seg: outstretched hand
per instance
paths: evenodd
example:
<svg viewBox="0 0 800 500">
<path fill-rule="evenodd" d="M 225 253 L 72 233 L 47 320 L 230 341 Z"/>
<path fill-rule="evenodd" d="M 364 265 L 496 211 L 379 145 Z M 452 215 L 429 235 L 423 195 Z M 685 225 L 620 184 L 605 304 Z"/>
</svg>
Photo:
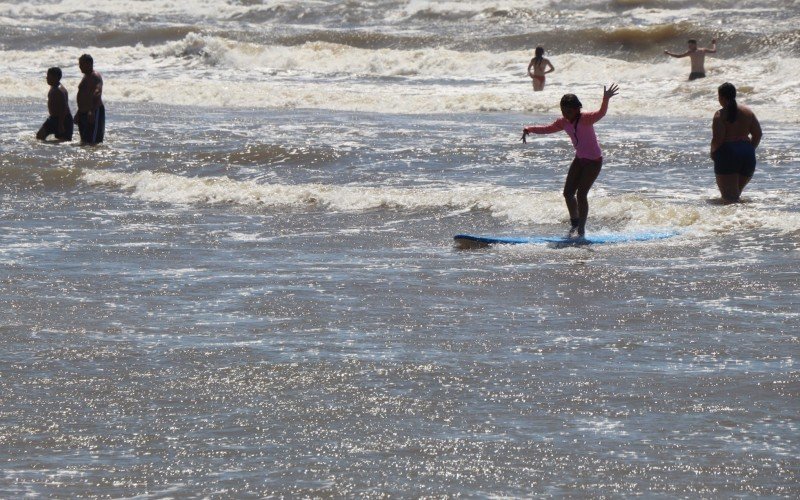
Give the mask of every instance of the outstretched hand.
<svg viewBox="0 0 800 500">
<path fill-rule="evenodd" d="M 604 86 L 604 99 L 609 99 L 614 96 L 618 94 L 618 89 L 619 89 L 618 85 L 612 83 L 608 89 Z"/>
</svg>

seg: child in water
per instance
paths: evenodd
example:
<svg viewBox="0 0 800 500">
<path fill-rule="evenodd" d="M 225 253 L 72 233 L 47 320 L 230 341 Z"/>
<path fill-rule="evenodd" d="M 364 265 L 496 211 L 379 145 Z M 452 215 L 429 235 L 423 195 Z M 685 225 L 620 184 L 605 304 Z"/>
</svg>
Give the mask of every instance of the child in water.
<svg viewBox="0 0 800 500">
<path fill-rule="evenodd" d="M 544 88 L 546 74 L 554 71 L 554 68 L 549 59 L 543 57 L 544 53 L 544 48 L 540 46 L 535 48 L 535 57 L 531 59 L 527 70 L 529 75 L 532 79 L 533 91 L 542 91 Z"/>
<path fill-rule="evenodd" d="M 602 153 L 592 126 L 606 114 L 610 98 L 618 94 L 618 85 L 612 84 L 608 89 L 604 86 L 602 105 L 598 111 L 581 113 L 582 104 L 574 94 L 565 94 L 560 101 L 561 110 L 563 117 L 546 126 L 528 126 L 523 129 L 522 142 L 525 143 L 528 134 L 547 134 L 563 130 L 569 135 L 576 150 L 576 155 L 570 166 L 566 179 L 563 192 L 569 213 L 571 226 L 569 236 L 584 237 L 589 208 L 587 195 L 602 168 Z"/>
<path fill-rule="evenodd" d="M 71 141 L 73 133 L 73 121 L 69 107 L 68 94 L 65 88 L 60 83 L 62 76 L 62 72 L 60 68 L 56 67 L 52 67 L 47 70 L 46 80 L 50 88 L 48 95 L 48 108 L 49 116 L 36 134 L 37 139 L 45 141 L 48 135 L 55 135 L 56 139 L 63 141 Z"/>
</svg>

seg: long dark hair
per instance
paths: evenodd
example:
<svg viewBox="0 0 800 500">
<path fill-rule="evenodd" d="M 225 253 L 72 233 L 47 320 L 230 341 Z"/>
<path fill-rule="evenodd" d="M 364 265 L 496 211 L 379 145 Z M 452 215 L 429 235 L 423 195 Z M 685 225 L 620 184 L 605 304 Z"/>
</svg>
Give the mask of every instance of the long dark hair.
<svg viewBox="0 0 800 500">
<path fill-rule="evenodd" d="M 536 66 L 540 65 L 543 59 L 544 51 L 543 47 L 539 46 L 537 46 L 535 50 L 534 64 Z"/>
<path fill-rule="evenodd" d="M 726 82 L 719 86 L 718 91 L 718 95 L 728 100 L 727 104 L 724 108 L 726 112 L 726 118 L 728 122 L 733 122 L 737 119 L 738 108 L 736 100 L 736 89 L 733 84 Z"/>
</svg>

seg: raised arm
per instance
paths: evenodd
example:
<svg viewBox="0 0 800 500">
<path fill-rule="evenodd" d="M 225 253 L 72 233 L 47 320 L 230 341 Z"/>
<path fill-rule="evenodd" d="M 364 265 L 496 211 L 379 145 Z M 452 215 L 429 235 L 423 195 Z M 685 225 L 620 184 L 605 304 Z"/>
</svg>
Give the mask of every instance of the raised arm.
<svg viewBox="0 0 800 500">
<path fill-rule="evenodd" d="M 716 53 L 717 51 L 716 42 L 716 38 L 713 38 L 711 42 L 711 46 L 710 48 L 706 48 L 705 51 L 707 53 Z"/>
<path fill-rule="evenodd" d="M 687 51 L 681 54 L 676 54 L 671 52 L 667 50 L 665 50 L 664 53 L 672 57 L 679 58 L 685 57 L 689 55 L 689 51 Z"/>
<path fill-rule="evenodd" d="M 610 98 L 618 94 L 619 87 L 615 84 L 611 84 L 607 89 L 604 85 L 604 91 L 602 103 L 600 109 L 594 112 L 587 112 L 581 114 L 582 119 L 589 123 L 595 123 L 606 115 Z"/>
</svg>

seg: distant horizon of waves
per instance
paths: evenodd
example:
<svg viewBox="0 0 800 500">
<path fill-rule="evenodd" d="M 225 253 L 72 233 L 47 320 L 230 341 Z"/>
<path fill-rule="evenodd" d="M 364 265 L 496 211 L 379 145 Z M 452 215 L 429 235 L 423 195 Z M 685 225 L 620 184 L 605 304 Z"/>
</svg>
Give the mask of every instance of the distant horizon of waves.
<svg viewBox="0 0 800 500">
<path fill-rule="evenodd" d="M 563 4 L 546 1 L 514 0 L 433 1 L 423 0 L 383 2 L 379 5 L 336 2 L 332 0 L 299 1 L 241 2 L 187 0 L 176 4 L 145 2 L 141 4 L 117 0 L 109 0 L 88 9 L 78 0 L 65 0 L 54 3 L 21 2 L 0 6 L 0 42 L 4 50 L 29 50 L 37 48 L 82 47 L 107 48 L 141 45 L 147 47 L 179 41 L 191 33 L 265 46 L 293 46 L 321 42 L 365 49 L 411 50 L 428 47 L 465 52 L 488 51 L 492 52 L 531 51 L 538 44 L 558 53 L 610 56 L 630 61 L 660 57 L 664 49 L 674 45 L 684 46 L 689 37 L 704 43 L 718 37 L 726 49 L 717 57 L 738 58 L 775 51 L 796 56 L 800 53 L 800 31 L 794 21 L 800 8 L 795 0 L 795 10 L 783 0 L 764 0 L 743 4 L 731 0 L 715 2 L 714 8 L 684 1 L 653 0 L 577 1 Z"/>
<path fill-rule="evenodd" d="M 379 49 L 412 50 L 430 47 L 447 49 L 459 52 L 488 51 L 493 52 L 525 51 L 532 53 L 535 45 L 541 45 L 549 50 L 564 53 L 609 56 L 628 61 L 637 61 L 662 57 L 664 48 L 682 51 L 688 38 L 697 38 L 701 46 L 710 44 L 711 38 L 718 38 L 726 50 L 717 57 L 736 58 L 775 50 L 787 55 L 800 55 L 800 29 L 769 33 L 724 31 L 709 28 L 704 24 L 685 20 L 674 23 L 661 23 L 644 26 L 582 27 L 568 27 L 529 29 L 519 33 L 499 33 L 480 38 L 471 38 L 444 33 L 392 32 L 380 27 L 346 29 L 311 26 L 294 30 L 279 29 L 272 33 L 255 32 L 244 29 L 233 30 L 216 28 L 196 23 L 185 25 L 160 25 L 135 27 L 112 27 L 106 30 L 88 33 L 75 29 L 43 32 L 39 41 L 40 46 L 61 47 L 65 46 L 76 47 L 86 46 L 100 48 L 130 47 L 139 44 L 147 48 L 183 40 L 190 34 L 222 38 L 234 43 L 249 43 L 258 45 L 290 47 L 319 42 L 361 49 Z M 21 30 L 17 33 L 7 33 L 4 42 L 6 50 L 26 50 L 30 48 L 30 34 Z"/>
<path fill-rule="evenodd" d="M 75 58 L 90 51 L 106 80 L 105 97 L 108 102 L 149 102 L 191 106 L 278 109 L 318 109 L 415 114 L 508 111 L 557 112 L 557 97 L 564 92 L 580 93 L 587 103 L 596 100 L 605 83 L 620 82 L 622 92 L 611 113 L 635 115 L 706 117 L 716 109 L 715 87 L 728 79 L 738 86 L 744 102 L 753 106 L 761 118 L 800 124 L 800 116 L 785 113 L 786 103 L 800 101 L 800 32 L 793 21 L 792 8 L 777 0 L 766 0 L 745 5 L 725 1 L 710 8 L 684 2 L 619 0 L 612 2 L 582 1 L 568 6 L 543 2 L 478 0 L 469 2 L 387 1 L 377 6 L 335 2 L 186 2 L 179 4 L 139 4 L 114 0 L 86 9 L 78 0 L 66 0 L 54 4 L 24 3 L 0 6 L 0 44 L 4 51 L 0 81 L 0 99 L 44 100 L 43 71 L 53 65 L 61 66 L 72 100 L 79 75 Z M 688 83 L 689 62 L 663 56 L 663 49 L 682 50 L 687 38 L 699 38 L 703 46 L 719 36 L 719 52 L 707 58 L 707 80 Z M 526 69 L 535 45 L 544 45 L 556 68 L 542 94 L 532 94 Z"/>
<path fill-rule="evenodd" d="M 731 79 L 739 89 L 740 101 L 753 107 L 760 118 L 800 124 L 800 116 L 786 113 L 786 102 L 800 99 L 800 87 L 791 75 L 800 74 L 800 58 L 769 57 L 756 60 L 708 59 L 708 79 L 687 83 L 688 62 L 667 60 L 656 63 L 639 63 L 598 56 L 563 54 L 551 56 L 558 71 L 548 77 L 547 91 L 533 95 L 525 73 L 527 52 L 480 52 L 464 53 L 432 48 L 407 51 L 390 49 L 367 50 L 322 42 L 312 42 L 295 46 L 260 46 L 190 33 L 182 40 L 153 47 L 141 46 L 91 50 L 106 81 L 104 97 L 107 102 L 147 102 L 189 106 L 291 109 L 323 109 L 370 112 L 390 111 L 403 114 L 514 111 L 557 113 L 558 96 L 567 92 L 579 94 L 588 107 L 599 105 L 603 85 L 617 81 L 621 87 L 621 96 L 613 101 L 610 113 L 624 115 L 676 116 L 697 118 L 710 117 L 717 108 L 716 86 Z M 43 101 L 46 90 L 41 77 L 29 69 L 24 76 L 0 76 L 0 98 Z M 49 49 L 35 57 L 64 68 L 64 81 L 73 103 L 79 76 L 73 60 L 78 49 Z M 5 51 L 6 64 L 14 67 L 32 57 L 28 51 Z"/>
</svg>

